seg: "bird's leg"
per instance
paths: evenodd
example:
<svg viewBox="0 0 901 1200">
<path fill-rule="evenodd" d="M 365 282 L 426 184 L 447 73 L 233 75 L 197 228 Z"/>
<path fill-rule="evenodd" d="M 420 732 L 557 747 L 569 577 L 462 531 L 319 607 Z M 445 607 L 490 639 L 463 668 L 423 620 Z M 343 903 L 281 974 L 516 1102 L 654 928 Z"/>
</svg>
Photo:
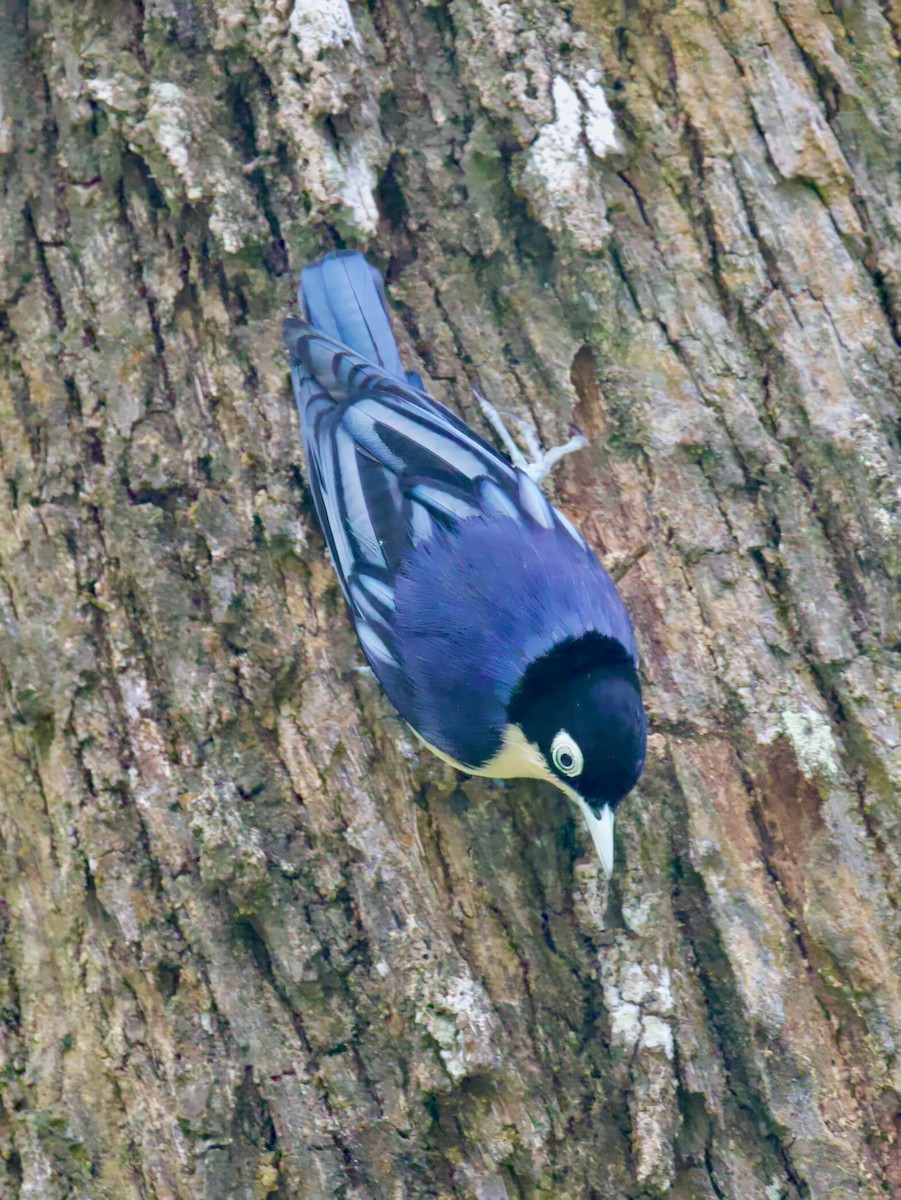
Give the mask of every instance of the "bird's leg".
<svg viewBox="0 0 901 1200">
<path fill-rule="evenodd" d="M 480 407 L 485 418 L 500 438 L 514 466 L 527 471 L 528 462 L 525 456 L 514 441 L 499 412 L 492 404 L 475 389 L 472 390 L 473 395 Z"/>
<path fill-rule="evenodd" d="M 536 484 L 541 484 L 556 464 L 566 455 L 587 446 L 587 440 L 582 434 L 574 435 L 566 444 L 542 451 L 535 429 L 531 424 L 517 414 L 506 412 L 502 414 L 474 388 L 473 394 L 485 418 L 500 438 L 514 466 L 524 471 Z M 529 458 L 514 440 L 504 420 L 504 416 L 515 425 L 520 438 L 525 445 Z"/>
</svg>

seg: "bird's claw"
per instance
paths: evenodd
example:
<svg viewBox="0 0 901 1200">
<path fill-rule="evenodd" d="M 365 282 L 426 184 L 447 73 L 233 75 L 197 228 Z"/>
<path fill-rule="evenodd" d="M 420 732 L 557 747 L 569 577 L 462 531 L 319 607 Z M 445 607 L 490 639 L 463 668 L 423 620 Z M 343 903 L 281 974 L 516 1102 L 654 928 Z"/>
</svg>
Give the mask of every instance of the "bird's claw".
<svg viewBox="0 0 901 1200">
<path fill-rule="evenodd" d="M 485 418 L 500 439 L 514 466 L 522 470 L 537 484 L 541 484 L 556 464 L 565 456 L 588 445 L 587 439 L 580 433 L 574 434 L 565 444 L 543 451 L 534 427 L 520 415 L 507 411 L 500 413 L 486 398 L 473 388 L 473 395 L 480 407 Z M 513 423 L 528 453 L 528 457 L 514 440 L 503 418 Z"/>
</svg>

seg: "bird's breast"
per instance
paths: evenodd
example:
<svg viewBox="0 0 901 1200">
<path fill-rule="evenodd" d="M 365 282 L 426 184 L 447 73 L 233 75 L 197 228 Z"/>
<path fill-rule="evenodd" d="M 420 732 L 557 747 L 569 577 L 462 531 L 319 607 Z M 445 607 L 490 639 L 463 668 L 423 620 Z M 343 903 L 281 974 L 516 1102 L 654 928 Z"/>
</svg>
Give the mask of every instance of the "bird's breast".
<svg viewBox="0 0 901 1200">
<path fill-rule="evenodd" d="M 552 775 L 538 747 L 527 740 L 521 728 L 515 724 L 509 724 L 503 731 L 500 749 L 487 761 L 479 765 L 459 761 L 430 742 L 414 728 L 414 733 L 426 748 L 439 758 L 456 769 L 475 776 L 499 779 L 516 778 L 536 778 L 558 784 L 556 777 Z"/>
</svg>

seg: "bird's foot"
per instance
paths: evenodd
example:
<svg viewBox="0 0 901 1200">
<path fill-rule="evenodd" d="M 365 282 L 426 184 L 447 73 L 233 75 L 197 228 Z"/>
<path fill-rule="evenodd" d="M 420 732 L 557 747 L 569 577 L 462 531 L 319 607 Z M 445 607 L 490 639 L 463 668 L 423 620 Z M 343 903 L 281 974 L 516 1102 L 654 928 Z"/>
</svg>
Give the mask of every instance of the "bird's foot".
<svg viewBox="0 0 901 1200">
<path fill-rule="evenodd" d="M 556 464 L 565 456 L 588 445 L 587 439 L 582 434 L 575 434 L 563 445 L 542 451 L 535 428 L 522 417 L 510 412 L 501 413 L 474 388 L 473 394 L 480 407 L 485 418 L 498 435 L 514 466 L 525 472 L 536 484 L 541 484 Z M 516 443 L 504 419 L 513 423 L 526 452 Z"/>
</svg>

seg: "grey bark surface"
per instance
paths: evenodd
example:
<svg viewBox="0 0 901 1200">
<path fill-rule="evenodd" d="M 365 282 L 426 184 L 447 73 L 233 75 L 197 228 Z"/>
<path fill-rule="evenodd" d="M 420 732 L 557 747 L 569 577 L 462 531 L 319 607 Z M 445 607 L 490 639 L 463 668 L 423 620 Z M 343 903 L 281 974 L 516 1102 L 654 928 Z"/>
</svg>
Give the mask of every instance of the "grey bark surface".
<svg viewBox="0 0 901 1200">
<path fill-rule="evenodd" d="M 0 38 L 0 1192 L 1 1200 L 361 1200 L 675 1197 L 784 1200 L 897 1195 L 899 766 L 891 668 L 897 645 L 897 446 L 891 439 L 899 392 L 899 11 L 894 0 L 620 2 L 268 0 L 6 3 Z M 386 271 L 402 353 L 435 393 L 484 430 L 469 389 L 534 420 L 550 444 L 575 420 L 592 444 L 555 474 L 551 491 L 614 571 L 635 620 L 653 729 L 645 777 L 618 820 L 618 869 L 609 890 L 569 804 L 544 786 L 465 780 L 419 749 L 365 672 L 309 503 L 280 333 L 302 263 L 336 244 L 360 246 Z"/>
</svg>

